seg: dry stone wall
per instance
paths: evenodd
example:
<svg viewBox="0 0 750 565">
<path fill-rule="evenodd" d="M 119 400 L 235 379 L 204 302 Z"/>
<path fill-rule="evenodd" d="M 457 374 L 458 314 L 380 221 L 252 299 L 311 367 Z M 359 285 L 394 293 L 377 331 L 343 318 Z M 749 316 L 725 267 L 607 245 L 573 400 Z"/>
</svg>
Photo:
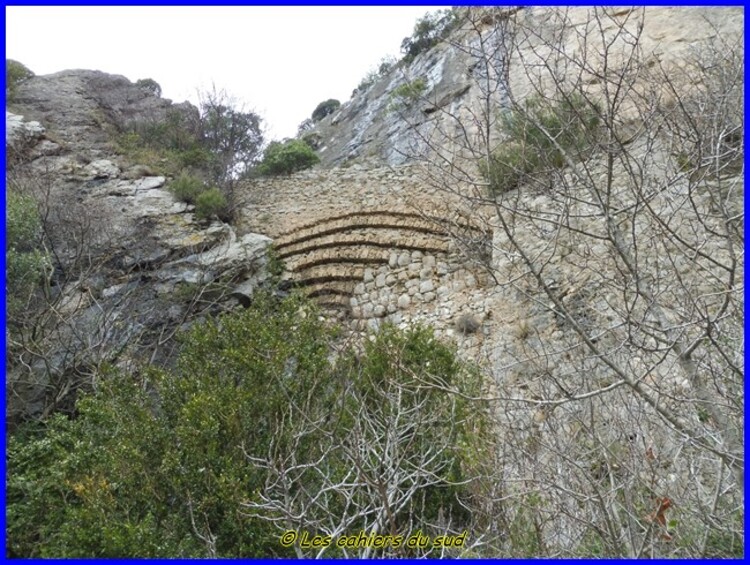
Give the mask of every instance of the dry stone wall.
<svg viewBox="0 0 750 565">
<path fill-rule="evenodd" d="M 365 332 L 376 329 L 385 321 L 401 327 L 416 322 L 432 325 L 439 336 L 460 338 L 472 349 L 480 343 L 481 322 L 488 319 L 489 313 L 485 302 L 487 277 L 483 270 L 472 265 L 472 260 L 450 234 L 457 230 L 472 234 L 473 239 L 491 241 L 491 235 L 483 229 L 484 222 L 472 222 L 469 212 L 458 198 L 430 186 L 416 165 L 395 168 L 356 166 L 303 172 L 289 177 L 257 179 L 242 185 L 243 210 L 242 229 L 271 236 L 277 256 L 284 262 L 288 279 L 317 301 L 327 314 L 346 321 L 354 331 Z M 456 320 L 461 317 L 476 321 L 457 329 Z"/>
</svg>

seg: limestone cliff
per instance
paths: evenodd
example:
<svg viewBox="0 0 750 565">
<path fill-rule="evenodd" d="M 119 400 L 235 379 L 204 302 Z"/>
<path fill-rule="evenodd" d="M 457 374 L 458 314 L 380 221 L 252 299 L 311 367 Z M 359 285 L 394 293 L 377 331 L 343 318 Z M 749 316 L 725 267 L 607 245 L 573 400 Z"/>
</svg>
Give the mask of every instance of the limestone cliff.
<svg viewBox="0 0 750 565">
<path fill-rule="evenodd" d="M 164 122 L 168 110 L 197 115 L 198 110 L 187 103 L 174 105 L 122 77 L 95 71 L 74 70 L 29 78 L 19 85 L 6 113 L 6 147 L 8 155 L 7 186 L 35 199 L 44 218 L 45 244 L 52 260 L 48 293 L 40 300 L 48 305 L 38 322 L 33 343 L 24 343 L 25 337 L 12 345 L 24 363 L 15 364 L 8 377 L 9 417 L 36 415 L 69 406 L 77 386 L 90 387 L 89 376 L 106 365 L 127 366 L 136 361 L 168 361 L 175 331 L 197 318 L 233 308 L 253 294 L 253 290 L 265 277 L 267 237 L 250 233 L 239 237 L 231 226 L 218 221 L 208 224 L 196 220 L 192 207 L 178 201 L 166 187 L 167 179 L 118 150 L 117 135 L 141 124 Z"/>
<path fill-rule="evenodd" d="M 583 54 L 584 36 L 598 40 L 599 29 L 592 24 L 590 11 L 585 8 L 571 8 L 556 13 L 546 8 L 538 8 L 472 10 L 464 21 L 446 40 L 407 63 L 402 61 L 361 92 L 357 92 L 334 113 L 317 124 L 312 132 L 318 135 L 319 154 L 325 166 L 372 160 L 391 165 L 403 164 L 428 154 L 427 139 L 444 145 L 457 144 L 456 138 L 480 136 L 481 114 L 489 88 L 505 100 L 511 94 L 520 100 L 551 87 L 536 82 L 532 69 L 543 65 L 551 47 L 569 57 L 591 57 L 591 64 L 596 66 L 591 43 L 587 54 Z M 616 34 L 621 25 L 632 31 L 643 25 L 638 48 L 646 65 L 680 65 L 681 59 L 703 41 L 718 36 L 732 37 L 743 34 L 743 8 L 677 8 L 655 7 L 645 9 L 615 8 L 604 11 L 602 33 Z M 394 104 L 394 96 L 400 87 L 416 80 L 423 80 L 426 88 L 406 104 Z M 502 35 L 503 26 L 497 21 L 508 18 L 534 32 L 521 36 Z M 496 53 L 495 68 L 482 70 L 482 51 L 486 54 Z M 613 51 L 629 40 L 621 34 L 608 49 Z M 503 60 L 504 49 L 508 50 L 508 62 Z M 569 71 L 560 68 L 561 78 Z M 516 49 L 509 47 L 515 41 Z"/>
</svg>

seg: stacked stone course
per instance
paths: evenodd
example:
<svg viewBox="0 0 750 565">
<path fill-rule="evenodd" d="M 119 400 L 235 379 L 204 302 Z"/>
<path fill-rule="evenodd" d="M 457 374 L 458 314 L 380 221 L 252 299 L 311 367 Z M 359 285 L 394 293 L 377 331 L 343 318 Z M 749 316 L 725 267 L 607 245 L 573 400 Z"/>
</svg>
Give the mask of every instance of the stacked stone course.
<svg viewBox="0 0 750 565">
<path fill-rule="evenodd" d="M 290 177 L 254 180 L 243 186 L 243 196 L 248 203 L 244 210 L 243 229 L 263 233 L 273 238 L 276 255 L 284 261 L 287 279 L 317 301 L 326 314 L 347 321 L 353 331 L 365 332 L 376 329 L 385 321 L 400 327 L 416 322 L 432 325 L 438 335 L 449 337 L 456 334 L 453 321 L 460 314 L 469 313 L 483 320 L 488 317 L 484 294 L 479 289 L 488 282 L 482 272 L 471 267 L 449 232 L 458 225 L 462 231 L 483 235 L 479 225 L 471 225 L 457 198 L 451 201 L 445 194 L 425 185 L 417 167 L 355 167 L 297 173 Z M 466 336 L 469 341 L 478 342 L 480 331 L 478 336 Z M 449 219 L 445 210 L 456 213 Z"/>
</svg>

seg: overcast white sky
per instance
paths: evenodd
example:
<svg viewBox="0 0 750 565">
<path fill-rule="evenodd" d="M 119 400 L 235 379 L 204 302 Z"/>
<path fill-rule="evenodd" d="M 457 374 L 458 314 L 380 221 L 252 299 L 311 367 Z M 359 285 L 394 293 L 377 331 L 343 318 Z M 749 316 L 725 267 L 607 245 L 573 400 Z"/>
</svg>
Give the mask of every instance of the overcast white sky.
<svg viewBox="0 0 750 565">
<path fill-rule="evenodd" d="M 104 7 L 49 7 L 6 7 L 6 56 L 21 62 L 37 74 L 48 74 L 67 69 L 92 69 L 125 76 L 129 79 L 152 78 L 161 85 L 164 97 L 179 103 L 184 100 L 197 101 L 196 91 L 216 84 L 264 116 L 269 138 L 295 136 L 298 124 L 308 117 L 319 102 L 329 98 L 346 101 L 363 76 L 387 54 L 399 55 L 401 40 L 411 34 L 416 19 L 435 7 L 197 7 L 114 6 Z"/>
</svg>

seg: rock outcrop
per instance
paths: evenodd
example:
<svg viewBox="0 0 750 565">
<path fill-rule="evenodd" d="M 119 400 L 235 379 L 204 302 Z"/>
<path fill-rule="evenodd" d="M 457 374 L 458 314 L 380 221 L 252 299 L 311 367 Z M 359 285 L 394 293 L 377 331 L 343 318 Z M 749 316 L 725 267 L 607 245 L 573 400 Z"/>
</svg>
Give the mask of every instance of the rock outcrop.
<svg viewBox="0 0 750 565">
<path fill-rule="evenodd" d="M 192 207 L 176 200 L 167 188 L 167 179 L 116 153 L 112 137 L 128 124 L 163 120 L 175 106 L 120 77 L 96 71 L 66 71 L 52 75 L 32 77 L 19 86 L 11 112 L 6 110 L 6 145 L 10 159 L 7 180 L 17 190 L 33 195 L 47 215 L 45 228 L 53 254 L 54 269 L 46 298 L 56 315 L 44 321 L 43 337 L 23 354 L 29 358 L 10 373 L 8 383 L 9 418 L 37 415 L 69 404 L 76 386 L 88 386 L 86 375 L 104 363 L 124 367 L 137 360 L 168 361 L 176 328 L 190 324 L 194 318 L 248 304 L 255 289 L 267 279 L 265 251 L 271 239 L 254 233 L 236 234 L 234 227 L 217 221 L 207 224 L 195 219 Z M 177 111 L 198 112 L 187 104 L 178 106 Z"/>
<path fill-rule="evenodd" d="M 175 105 L 170 100 L 157 97 L 150 91 L 132 83 L 125 77 L 92 70 L 68 70 L 52 74 L 31 77 L 20 85 L 12 103 L 12 108 L 28 120 L 35 120 L 43 124 L 58 143 L 74 148 L 77 154 L 81 154 L 93 159 L 111 150 L 112 134 L 139 123 L 158 123 L 164 121 L 167 111 L 172 110 L 197 113 L 197 109 L 186 103 Z"/>
</svg>

